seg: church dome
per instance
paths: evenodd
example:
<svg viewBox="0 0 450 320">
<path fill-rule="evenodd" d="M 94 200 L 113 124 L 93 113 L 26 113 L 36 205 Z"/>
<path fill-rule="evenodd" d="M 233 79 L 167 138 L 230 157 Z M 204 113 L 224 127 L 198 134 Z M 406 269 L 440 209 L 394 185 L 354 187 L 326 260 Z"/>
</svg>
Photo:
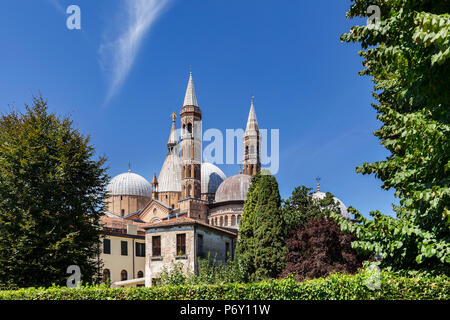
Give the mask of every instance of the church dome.
<svg viewBox="0 0 450 320">
<path fill-rule="evenodd" d="M 238 174 L 228 178 L 220 184 L 217 190 L 215 197 L 215 201 L 218 202 L 237 200 L 245 201 L 247 194 L 251 181 L 251 176 L 244 174 Z"/>
<path fill-rule="evenodd" d="M 158 192 L 181 192 L 181 160 L 177 153 L 173 152 L 168 154 L 165 160 L 159 175 L 158 182 Z"/>
<path fill-rule="evenodd" d="M 106 189 L 110 196 L 127 195 L 149 197 L 151 197 L 152 192 L 152 188 L 150 184 L 146 179 L 139 175 L 128 171 L 128 172 L 120 174 L 114 177 L 109 183 Z"/>
<path fill-rule="evenodd" d="M 215 194 L 219 186 L 226 178 L 226 177 L 222 170 L 213 164 L 207 162 L 203 162 L 201 166 L 201 193 L 206 193 Z"/>
<path fill-rule="evenodd" d="M 341 211 L 341 216 L 342 216 L 346 218 L 350 218 L 350 214 L 348 213 L 347 208 L 343 202 L 338 198 L 337 197 L 333 197 L 334 201 L 337 202 L 338 205 Z M 315 200 L 320 200 L 325 198 L 326 197 L 326 193 L 319 191 L 316 192 L 312 194 L 312 199 Z"/>
</svg>

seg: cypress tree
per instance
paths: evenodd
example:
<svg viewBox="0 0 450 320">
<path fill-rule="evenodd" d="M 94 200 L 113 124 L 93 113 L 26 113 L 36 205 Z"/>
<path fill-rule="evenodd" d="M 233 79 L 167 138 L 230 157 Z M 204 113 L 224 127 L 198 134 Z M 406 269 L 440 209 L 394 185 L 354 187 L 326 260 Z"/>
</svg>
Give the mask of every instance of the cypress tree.
<svg viewBox="0 0 450 320">
<path fill-rule="evenodd" d="M 278 184 L 274 176 L 270 175 L 261 175 L 258 180 L 258 184 L 254 191 L 256 196 L 256 205 L 254 211 L 253 239 L 254 243 L 254 273 L 252 279 L 257 280 L 277 277 L 283 269 L 287 251 L 285 243 L 285 225 L 281 210 L 281 198 L 279 193 Z"/>
<path fill-rule="evenodd" d="M 255 258 L 254 234 L 254 214 L 257 202 L 258 196 L 257 188 L 259 179 L 262 176 L 258 173 L 252 177 L 248 192 L 239 226 L 239 239 L 236 251 L 236 256 L 243 269 L 245 281 L 248 281 L 250 276 L 255 273 L 254 262 Z"/>
</svg>

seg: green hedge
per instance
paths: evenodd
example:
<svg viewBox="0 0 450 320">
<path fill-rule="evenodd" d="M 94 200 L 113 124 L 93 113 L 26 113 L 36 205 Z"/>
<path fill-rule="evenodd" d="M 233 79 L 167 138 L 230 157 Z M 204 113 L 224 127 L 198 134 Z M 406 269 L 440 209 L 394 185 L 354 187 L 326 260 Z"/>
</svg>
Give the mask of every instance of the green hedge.
<svg viewBox="0 0 450 320">
<path fill-rule="evenodd" d="M 355 275 L 332 274 L 328 277 L 300 282 L 296 282 L 293 278 L 265 281 L 257 283 L 243 284 L 237 283 L 218 285 L 189 285 L 143 288 L 109 288 L 102 286 L 88 286 L 77 289 L 71 289 L 64 287 L 38 288 L 30 288 L 15 290 L 0 291 L 0 300 L 114 300 L 118 299 L 129 300 L 255 300 L 302 300 L 381 299 L 385 300 L 412 299 L 449 299 L 449 278 L 444 276 L 432 277 L 417 276 L 413 277 L 401 277 L 385 271 L 380 273 L 379 289 L 371 289 L 367 286 L 368 276 L 367 272 L 362 271 Z"/>
</svg>

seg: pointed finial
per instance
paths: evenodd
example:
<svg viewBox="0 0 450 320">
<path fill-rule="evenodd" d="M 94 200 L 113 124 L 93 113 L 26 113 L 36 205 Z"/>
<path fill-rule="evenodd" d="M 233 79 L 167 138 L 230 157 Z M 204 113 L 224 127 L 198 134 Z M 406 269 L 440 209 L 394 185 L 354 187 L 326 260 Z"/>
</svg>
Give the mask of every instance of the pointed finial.
<svg viewBox="0 0 450 320">
<path fill-rule="evenodd" d="M 174 121 L 175 123 L 175 120 L 177 116 L 175 112 L 174 111 L 171 115 L 173 123 Z"/>
<path fill-rule="evenodd" d="M 128 166 L 128 172 L 131 172 L 131 161 L 129 161 Z"/>
<path fill-rule="evenodd" d="M 320 184 L 321 178 L 319 177 L 316 178 L 317 184 L 317 192 L 320 192 Z"/>
<path fill-rule="evenodd" d="M 192 76 L 192 67 L 190 64 L 189 69 L 190 76 Z"/>
<path fill-rule="evenodd" d="M 157 176 L 156 178 L 156 174 L 155 172 L 152 180 L 152 186 L 156 187 L 158 185 Z"/>
<path fill-rule="evenodd" d="M 255 99 L 254 95 L 252 95 L 251 99 L 251 103 L 253 106 L 254 102 L 254 97 Z"/>
</svg>

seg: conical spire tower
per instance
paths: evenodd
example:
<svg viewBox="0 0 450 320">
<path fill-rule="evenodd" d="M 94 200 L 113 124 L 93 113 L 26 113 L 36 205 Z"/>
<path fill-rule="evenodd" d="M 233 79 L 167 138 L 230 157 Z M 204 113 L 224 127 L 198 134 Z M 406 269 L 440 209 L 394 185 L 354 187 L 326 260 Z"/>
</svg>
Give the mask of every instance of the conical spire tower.
<svg viewBox="0 0 450 320">
<path fill-rule="evenodd" d="M 252 95 L 250 110 L 247 123 L 246 128 L 244 135 L 244 159 L 243 164 L 244 170 L 244 174 L 250 175 L 254 175 L 259 171 L 261 166 L 260 157 L 260 143 L 261 139 L 254 106 L 254 98 Z"/>
<path fill-rule="evenodd" d="M 193 80 L 192 71 L 190 71 L 190 75 L 184 101 L 183 106 L 194 106 L 198 107 L 198 105 L 195 88 Z"/>
</svg>

